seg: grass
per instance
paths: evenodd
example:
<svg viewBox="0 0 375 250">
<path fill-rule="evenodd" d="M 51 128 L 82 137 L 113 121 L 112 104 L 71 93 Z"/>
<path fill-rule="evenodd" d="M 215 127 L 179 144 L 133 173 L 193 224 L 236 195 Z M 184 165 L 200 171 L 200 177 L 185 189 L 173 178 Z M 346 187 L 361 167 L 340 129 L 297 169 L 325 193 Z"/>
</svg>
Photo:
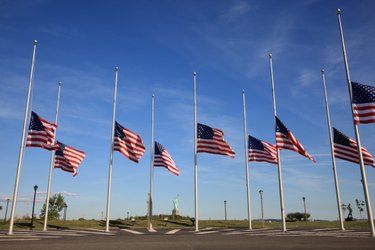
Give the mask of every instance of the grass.
<svg viewBox="0 0 375 250">
<path fill-rule="evenodd" d="M 100 220 L 90 220 L 81 219 L 77 220 L 69 220 L 65 221 L 61 220 L 53 220 L 48 222 L 48 228 L 61 229 L 105 229 L 106 221 Z M 248 222 L 243 220 L 199 220 L 199 229 L 210 228 L 248 228 Z M 287 228 L 292 229 L 323 228 L 339 228 L 339 221 L 309 221 L 307 222 L 287 222 Z M 181 228 L 194 228 L 194 227 L 191 221 L 186 219 L 172 220 L 164 221 L 164 219 L 158 218 L 153 218 L 153 228 L 160 228 L 176 229 Z M 147 228 L 147 219 L 141 218 L 143 219 L 136 219 L 134 222 L 128 219 L 110 220 L 110 228 L 125 228 L 130 229 Z M 357 220 L 359 221 L 345 222 L 345 229 L 364 230 L 370 230 L 367 221 L 361 220 Z M 30 220 L 20 219 L 15 221 L 14 230 L 30 229 Z M 265 222 L 264 227 L 269 228 L 281 228 L 282 226 L 281 222 Z M 33 225 L 33 229 L 42 230 L 44 221 L 40 219 L 35 219 Z M 7 230 L 9 227 L 9 221 L 6 223 L 0 221 L 0 230 Z M 260 221 L 253 221 L 252 226 L 254 229 L 263 227 Z"/>
</svg>

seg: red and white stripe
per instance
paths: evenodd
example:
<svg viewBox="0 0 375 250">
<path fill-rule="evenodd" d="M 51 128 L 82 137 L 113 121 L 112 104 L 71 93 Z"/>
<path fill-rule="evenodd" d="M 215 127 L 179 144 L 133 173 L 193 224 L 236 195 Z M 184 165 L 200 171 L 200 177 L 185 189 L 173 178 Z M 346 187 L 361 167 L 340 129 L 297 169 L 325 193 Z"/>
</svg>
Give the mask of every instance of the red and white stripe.
<svg viewBox="0 0 375 250">
<path fill-rule="evenodd" d="M 255 149 L 249 149 L 248 152 L 248 160 L 251 161 L 262 162 L 267 162 L 272 164 L 276 164 L 278 163 L 277 156 L 277 151 L 276 146 L 267 142 L 261 141 L 265 150 L 266 151 Z"/>
<path fill-rule="evenodd" d="M 26 142 L 26 147 L 40 147 L 49 150 L 55 150 L 59 149 L 55 142 L 55 132 L 58 126 L 45 120 L 38 116 L 38 118 L 42 123 L 44 127 L 43 131 L 29 129 Z"/>
<path fill-rule="evenodd" d="M 124 138 L 115 137 L 114 140 L 114 151 L 118 151 L 124 155 L 129 159 L 137 163 L 139 162 L 139 160 L 143 155 L 145 151 L 145 147 L 143 142 L 139 135 L 138 135 L 126 128 L 124 128 L 122 133 L 126 134 Z"/>
<path fill-rule="evenodd" d="M 80 164 L 85 157 L 87 155 L 82 151 L 81 151 L 69 146 L 65 146 L 64 150 L 61 152 L 63 152 L 63 156 L 59 155 L 55 155 L 55 162 L 54 167 L 62 169 L 63 171 L 72 172 L 74 177 L 75 176 L 77 175 L 77 169 Z"/>
<path fill-rule="evenodd" d="M 375 103 L 368 103 L 354 104 L 353 102 L 352 106 L 354 115 L 354 120 L 355 124 L 364 123 L 362 124 L 373 123 L 375 122 Z"/>
<path fill-rule="evenodd" d="M 175 163 L 167 151 L 164 149 L 162 153 L 162 155 L 156 154 L 154 156 L 154 166 L 157 167 L 164 167 L 168 169 L 169 171 L 178 176 L 179 175 L 179 171 Z"/>
<path fill-rule="evenodd" d="M 282 148 L 291 150 L 297 152 L 302 155 L 315 162 L 315 159 L 309 154 L 307 152 L 304 148 L 289 130 L 288 132 L 288 136 L 287 136 L 280 132 L 276 132 L 276 145 L 278 148 Z"/>
<path fill-rule="evenodd" d="M 235 153 L 234 151 L 224 139 L 224 134 L 221 130 L 214 128 L 212 128 L 213 132 L 214 132 L 213 137 L 213 139 L 207 139 L 197 138 L 197 153 L 206 153 L 231 156 L 229 157 L 233 158 L 235 157 Z"/>
<path fill-rule="evenodd" d="M 350 138 L 349 137 L 350 142 L 350 146 L 342 145 L 343 144 L 334 143 L 334 156 L 337 158 L 349 161 L 355 163 L 359 163 L 358 151 L 358 147 L 356 142 Z M 365 165 L 369 165 L 375 167 L 375 162 L 374 157 L 370 154 L 366 148 L 362 147 L 362 154 L 364 162 Z"/>
</svg>

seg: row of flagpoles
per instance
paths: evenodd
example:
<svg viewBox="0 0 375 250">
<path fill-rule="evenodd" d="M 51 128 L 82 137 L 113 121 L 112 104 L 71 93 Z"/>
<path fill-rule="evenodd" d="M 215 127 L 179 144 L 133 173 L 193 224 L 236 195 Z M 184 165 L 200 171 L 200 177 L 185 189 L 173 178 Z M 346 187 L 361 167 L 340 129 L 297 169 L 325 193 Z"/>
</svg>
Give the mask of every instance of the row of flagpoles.
<svg viewBox="0 0 375 250">
<path fill-rule="evenodd" d="M 365 148 L 361 147 L 358 125 L 361 123 L 366 124 L 375 122 L 375 87 L 357 83 L 351 81 L 350 78 L 339 8 L 337 12 L 340 31 L 344 61 L 353 119 L 353 123 L 356 137 L 355 141 L 350 138 L 331 126 L 326 89 L 324 70 L 322 70 L 322 74 L 326 107 L 327 119 L 330 141 L 338 210 L 341 230 L 345 230 L 341 210 L 341 205 L 336 166 L 335 157 L 341 159 L 360 164 L 360 168 L 369 224 L 371 231 L 371 236 L 375 237 L 374 225 L 365 170 L 364 165 L 375 166 L 375 161 L 373 157 Z M 286 231 L 283 185 L 282 180 L 282 171 L 280 157 L 280 149 L 286 149 L 294 151 L 302 155 L 315 162 L 315 159 L 308 153 L 297 139 L 286 127 L 277 116 L 272 57 L 270 53 L 269 60 L 274 115 L 275 135 L 276 146 L 257 139 L 247 134 L 245 93 L 243 90 L 244 136 L 247 199 L 247 210 L 248 215 L 249 229 L 252 229 L 248 164 L 249 161 L 263 161 L 278 165 L 278 174 L 281 218 L 282 220 L 282 230 Z M 194 171 L 195 230 L 199 231 L 198 181 L 198 164 L 197 153 L 206 153 L 224 155 L 234 157 L 235 153 L 225 141 L 223 132 L 217 129 L 206 126 L 197 122 L 196 77 L 195 71 L 194 73 Z M 332 128 L 334 132 L 334 136 L 332 139 Z"/>
<path fill-rule="evenodd" d="M 58 83 L 58 94 L 56 110 L 55 123 L 50 123 L 39 116 L 31 110 L 29 128 L 26 140 L 26 147 L 40 147 L 44 149 L 52 151 L 47 191 L 45 215 L 43 231 L 47 231 L 47 227 L 49 203 L 52 175 L 52 168 L 59 168 L 68 172 L 72 172 L 74 177 L 76 175 L 78 166 L 85 156 L 84 152 L 75 149 L 56 140 L 57 124 L 60 98 L 61 82 Z M 108 187 L 106 217 L 106 231 L 109 232 L 110 204 L 112 173 L 113 151 L 118 151 L 131 160 L 138 163 L 145 151 L 145 147 L 143 142 L 139 135 L 124 127 L 115 121 L 116 113 L 117 84 L 118 78 L 118 67 L 116 67 L 115 74 L 115 79 L 113 109 L 109 167 Z M 152 172 L 153 167 L 164 167 L 177 176 L 179 175 L 179 171 L 175 163 L 169 154 L 160 143 L 154 140 L 154 96 L 152 96 L 152 134 L 150 170 L 149 218 L 149 228 L 152 229 L 151 219 L 152 215 Z M 20 149 L 19 160 L 16 177 L 11 218 L 10 223 L 9 234 L 13 234 L 13 228 L 15 212 L 18 190 L 20 173 L 22 165 L 26 128 L 26 124 L 29 112 L 30 95 L 32 87 L 32 78 L 34 70 L 34 66 L 36 49 L 36 41 L 34 41 L 34 46 L 31 71 L 27 101 L 24 122 L 25 122 L 22 137 Z"/>
<path fill-rule="evenodd" d="M 85 156 L 85 153 L 72 147 L 66 145 L 56 140 L 57 125 L 59 108 L 61 86 L 61 82 L 58 83 L 58 93 L 56 111 L 55 122 L 51 123 L 45 120 L 32 111 L 29 116 L 30 99 L 32 88 L 37 41 L 35 39 L 34 44 L 31 67 L 29 80 L 28 93 L 26 103 L 23 128 L 17 170 L 14 190 L 13 195 L 12 208 L 10 220 L 9 234 L 13 234 L 13 229 L 16 206 L 18 191 L 19 181 L 23 159 L 25 143 L 26 141 L 26 147 L 40 147 L 51 151 L 51 158 L 50 163 L 46 201 L 43 230 L 46 231 L 47 227 L 49 204 L 50 193 L 51 189 L 52 173 L 52 168 L 61 168 L 63 171 L 72 172 L 74 177 L 76 175 L 78 166 Z M 27 120 L 30 115 L 29 130 L 25 139 Z"/>
<path fill-rule="evenodd" d="M 118 73 L 118 67 L 116 67 L 115 72 L 114 94 L 113 103 L 112 128 L 111 135 L 110 153 L 107 197 L 106 220 L 106 226 L 105 231 L 109 233 L 110 211 L 111 196 L 112 176 L 113 151 L 118 151 L 130 160 L 136 163 L 138 163 L 145 151 L 144 143 L 139 135 L 124 127 L 116 121 L 116 103 L 117 95 Z M 150 165 L 150 191 L 148 195 L 148 228 L 152 231 L 152 197 L 153 167 L 163 167 L 172 173 L 178 176 L 180 174 L 177 166 L 169 154 L 160 143 L 154 140 L 154 95 L 152 95 L 151 129 Z"/>
<path fill-rule="evenodd" d="M 361 146 L 358 128 L 358 123 L 375 123 L 375 87 L 352 82 L 350 78 L 339 10 L 337 11 L 346 73 L 353 118 L 353 123 L 356 137 L 355 141 L 331 126 L 326 89 L 324 70 L 322 70 L 323 87 L 325 98 L 327 119 L 330 141 L 337 202 L 341 230 L 344 230 L 339 189 L 336 168 L 335 157 L 360 164 L 364 192 L 368 217 L 372 236 L 375 236 L 373 220 L 364 164 L 375 166 L 375 161 L 371 154 Z M 284 200 L 280 154 L 280 149 L 288 149 L 296 152 L 315 162 L 314 158 L 310 155 L 277 116 L 272 57 L 270 53 L 269 60 L 274 115 L 275 135 L 275 145 L 258 139 L 247 134 L 245 91 L 242 92 L 243 105 L 244 135 L 246 179 L 248 226 L 252 230 L 251 219 L 250 186 L 248 161 L 260 161 L 277 164 L 282 225 L 282 230 L 286 231 Z M 85 156 L 85 153 L 61 143 L 56 140 L 56 134 L 59 106 L 61 82 L 59 84 L 55 123 L 50 123 L 40 117 L 35 113 L 31 111 L 29 130 L 26 141 L 26 146 L 39 147 L 52 151 L 49 174 L 46 203 L 46 211 L 43 230 L 47 230 L 48 210 L 52 172 L 53 167 L 76 174 L 76 169 Z M 193 83 L 194 87 L 194 200 L 195 230 L 199 232 L 198 179 L 198 153 L 204 153 L 226 155 L 234 158 L 235 152 L 224 139 L 224 133 L 220 130 L 197 122 L 197 102 L 196 95 L 197 75 L 194 71 Z M 115 71 L 113 107 L 107 197 L 106 220 L 106 232 L 110 231 L 109 226 L 111 194 L 113 151 L 118 151 L 132 161 L 138 163 L 145 151 L 145 146 L 140 136 L 116 122 L 116 106 L 118 75 L 118 66 Z M 150 167 L 150 191 L 148 195 L 148 228 L 152 231 L 152 197 L 153 167 L 164 167 L 174 174 L 179 176 L 179 171 L 174 161 L 162 145 L 154 140 L 154 94 L 152 100 L 151 126 Z M 26 128 L 29 112 L 30 95 L 32 86 L 36 48 L 36 40 L 34 45 L 22 135 L 13 198 L 12 210 L 9 230 L 9 234 L 13 234 L 13 227 L 21 168 L 25 143 Z M 332 128 L 335 133 L 332 138 Z"/>
</svg>

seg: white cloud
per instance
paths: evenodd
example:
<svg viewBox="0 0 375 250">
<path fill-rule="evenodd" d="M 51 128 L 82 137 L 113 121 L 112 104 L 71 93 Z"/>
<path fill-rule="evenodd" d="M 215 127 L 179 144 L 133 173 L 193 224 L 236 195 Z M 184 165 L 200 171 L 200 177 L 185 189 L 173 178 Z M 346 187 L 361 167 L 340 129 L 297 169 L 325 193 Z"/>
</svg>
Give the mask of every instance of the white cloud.
<svg viewBox="0 0 375 250">
<path fill-rule="evenodd" d="M 249 12 L 251 8 L 248 2 L 242 1 L 238 1 L 224 13 L 221 17 L 223 20 L 228 21 L 233 21 L 239 17 L 244 15 L 248 13 Z"/>
</svg>

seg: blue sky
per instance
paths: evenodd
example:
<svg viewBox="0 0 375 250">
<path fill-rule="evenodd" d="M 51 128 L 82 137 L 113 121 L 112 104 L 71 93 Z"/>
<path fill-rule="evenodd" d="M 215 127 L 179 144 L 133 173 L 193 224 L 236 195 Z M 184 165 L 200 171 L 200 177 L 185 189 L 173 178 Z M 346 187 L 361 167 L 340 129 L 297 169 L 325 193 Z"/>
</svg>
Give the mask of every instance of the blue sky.
<svg viewBox="0 0 375 250">
<path fill-rule="evenodd" d="M 306 197 L 307 209 L 314 219 L 337 219 L 337 212 L 320 69 L 325 68 L 332 124 L 347 135 L 354 137 L 336 13 L 336 8 L 341 8 L 343 25 L 352 80 L 371 85 L 375 85 L 375 46 L 375 20 L 373 13 L 374 1 L 120 1 L 38 1 L 0 1 L 0 88 L 1 156 L 0 199 L 4 209 L 6 198 L 12 197 L 21 137 L 33 41 L 38 40 L 32 101 L 32 110 L 48 121 L 54 121 L 57 95 L 57 81 L 62 80 L 61 98 L 57 137 L 63 143 L 85 151 L 87 155 L 74 178 L 71 174 L 57 169 L 53 171 L 52 192 L 64 193 L 68 206 L 67 218 L 100 218 L 106 207 L 114 73 L 115 65 L 119 66 L 117 122 L 141 135 L 146 145 L 146 152 L 138 165 L 116 152 L 114 153 L 111 213 L 111 219 L 123 218 L 127 215 L 145 215 L 147 210 L 147 194 L 149 190 L 149 150 L 151 142 L 151 95 L 155 93 L 155 139 L 167 149 L 180 169 L 180 176 L 176 177 L 164 169 L 156 168 L 154 175 L 154 213 L 171 214 L 174 199 L 178 193 L 181 214 L 194 216 L 193 129 L 193 72 L 197 71 L 197 87 L 198 121 L 223 130 L 227 140 L 236 152 L 236 158 L 203 154 L 198 155 L 199 210 L 201 219 L 220 219 L 224 217 L 224 200 L 227 200 L 228 219 L 243 219 L 247 217 L 243 131 L 242 90 L 246 91 L 248 132 L 257 138 L 275 143 L 268 53 L 273 53 L 275 85 L 278 116 L 316 160 L 316 164 L 294 152 L 282 150 L 281 154 L 286 212 L 303 211 L 302 197 Z M 33 186 L 38 185 L 36 210 L 38 214 L 44 201 L 47 187 L 50 152 L 39 148 L 26 148 L 20 181 L 19 198 L 16 215 L 31 214 Z M 252 215 L 254 219 L 260 218 L 260 200 L 258 190 L 264 190 L 265 218 L 280 218 L 277 166 L 260 163 L 249 163 Z M 355 199 L 364 200 L 358 165 L 337 160 L 338 173 L 342 202 L 355 204 Z M 359 125 L 363 145 L 375 155 L 375 126 L 371 125 Z M 372 203 L 375 207 L 375 169 L 367 167 L 367 175 Z M 359 218 L 358 210 L 354 208 L 354 216 Z"/>
</svg>

